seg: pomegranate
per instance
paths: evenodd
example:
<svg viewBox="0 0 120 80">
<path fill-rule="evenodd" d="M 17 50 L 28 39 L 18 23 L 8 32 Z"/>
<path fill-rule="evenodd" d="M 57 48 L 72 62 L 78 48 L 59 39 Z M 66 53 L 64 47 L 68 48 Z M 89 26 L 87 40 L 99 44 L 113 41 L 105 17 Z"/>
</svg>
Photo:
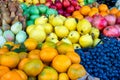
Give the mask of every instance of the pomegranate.
<svg viewBox="0 0 120 80">
<path fill-rule="evenodd" d="M 93 20 L 93 18 L 89 16 L 85 17 L 85 19 L 86 19 L 91 23 Z"/>
<path fill-rule="evenodd" d="M 64 13 L 63 9 L 59 9 L 58 12 L 59 14 L 63 15 Z"/>
<path fill-rule="evenodd" d="M 107 26 L 107 20 L 103 17 L 99 15 L 97 15 L 93 16 L 93 18 L 92 25 L 100 30 L 101 30 Z"/>
<path fill-rule="evenodd" d="M 119 16 L 116 20 L 116 24 L 120 24 L 120 18 Z"/>
<path fill-rule="evenodd" d="M 107 15 L 108 16 L 105 16 L 106 21 L 107 20 L 109 26 L 114 25 L 116 22 L 116 16 L 114 15 Z"/>
<path fill-rule="evenodd" d="M 78 5 L 75 7 L 75 10 L 79 10 L 81 7 L 82 6 Z"/>
<path fill-rule="evenodd" d="M 53 3 L 52 5 L 51 3 L 50 8 L 57 9 L 57 8 Z"/>
<path fill-rule="evenodd" d="M 112 37 L 119 37 L 119 30 L 114 26 L 106 26 L 108 27 L 104 28 L 103 33 L 105 36 Z"/>
<path fill-rule="evenodd" d="M 74 6 L 70 5 L 72 6 L 67 7 L 67 11 L 68 13 L 72 13 L 74 10 Z"/>
<path fill-rule="evenodd" d="M 71 0 L 71 3 L 75 8 L 78 4 L 77 0 Z"/>
<path fill-rule="evenodd" d="M 61 4 L 60 0 L 59 0 L 55 2 L 55 7 L 56 5 L 57 9 L 62 9 L 62 2 Z"/>
</svg>

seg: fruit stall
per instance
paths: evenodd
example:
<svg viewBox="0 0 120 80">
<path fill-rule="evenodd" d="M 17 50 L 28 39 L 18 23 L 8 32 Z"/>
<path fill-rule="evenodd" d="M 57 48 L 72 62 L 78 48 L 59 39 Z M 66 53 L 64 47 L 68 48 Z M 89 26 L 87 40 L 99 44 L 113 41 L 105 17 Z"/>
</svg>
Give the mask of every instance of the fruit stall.
<svg viewBox="0 0 120 80">
<path fill-rule="evenodd" d="M 120 0 L 0 0 L 0 80 L 120 80 Z"/>
</svg>

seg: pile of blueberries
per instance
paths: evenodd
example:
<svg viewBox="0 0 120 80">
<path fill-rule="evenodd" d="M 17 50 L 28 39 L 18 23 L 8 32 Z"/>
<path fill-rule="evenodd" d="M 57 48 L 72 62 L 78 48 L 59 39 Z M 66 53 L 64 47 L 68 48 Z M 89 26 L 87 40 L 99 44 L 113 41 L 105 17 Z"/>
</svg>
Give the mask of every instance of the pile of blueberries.
<svg viewBox="0 0 120 80">
<path fill-rule="evenodd" d="M 92 48 L 81 49 L 75 50 L 80 56 L 81 58 L 81 63 L 86 69 L 86 70 L 91 76 L 100 78 L 100 80 L 120 80 L 120 41 L 115 38 L 109 38 L 102 35 L 100 36 L 103 43 L 104 44 L 98 44 L 96 47 Z"/>
</svg>

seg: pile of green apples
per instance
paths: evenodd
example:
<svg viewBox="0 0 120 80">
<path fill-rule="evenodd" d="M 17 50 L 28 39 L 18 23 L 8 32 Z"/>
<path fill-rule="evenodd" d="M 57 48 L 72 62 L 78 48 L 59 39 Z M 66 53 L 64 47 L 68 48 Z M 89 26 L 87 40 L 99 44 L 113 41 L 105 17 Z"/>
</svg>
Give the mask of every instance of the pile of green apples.
<svg viewBox="0 0 120 80">
<path fill-rule="evenodd" d="M 51 15 L 51 17 L 50 15 L 48 19 L 46 16 L 37 17 L 39 18 L 35 19 L 35 20 L 34 24 L 27 27 L 26 31 L 29 36 L 29 38 L 33 38 L 37 40 L 38 42 L 42 42 L 49 41 L 56 43 L 60 41 L 66 42 L 67 43 L 73 45 L 75 49 L 78 48 L 84 48 L 93 47 L 97 45 L 101 40 L 99 39 L 99 35 L 100 33 L 98 29 L 94 27 L 93 28 L 91 24 L 88 20 L 84 19 L 78 21 L 74 18 L 69 17 L 67 18 L 61 15 L 56 15 L 58 16 Z"/>
<path fill-rule="evenodd" d="M 35 5 L 28 5 L 24 3 L 21 3 L 21 7 L 23 10 L 23 15 L 26 16 L 27 21 L 26 19 L 27 26 L 34 24 L 34 20 L 39 17 L 43 15 L 47 16 L 47 17 L 54 14 L 55 15 L 59 14 L 58 13 L 55 9 L 49 8 L 47 8 L 49 7 L 44 5 L 44 4 L 37 5 L 39 6 Z"/>
</svg>

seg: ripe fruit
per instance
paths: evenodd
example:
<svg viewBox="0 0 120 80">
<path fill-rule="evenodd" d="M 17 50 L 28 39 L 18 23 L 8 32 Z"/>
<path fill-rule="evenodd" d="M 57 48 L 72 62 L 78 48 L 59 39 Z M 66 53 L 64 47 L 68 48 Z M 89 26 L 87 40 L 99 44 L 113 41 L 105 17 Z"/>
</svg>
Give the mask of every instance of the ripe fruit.
<svg viewBox="0 0 120 80">
<path fill-rule="evenodd" d="M 4 66 L 6 66 L 10 68 L 15 68 L 18 64 L 20 60 L 20 58 L 18 54 L 19 53 L 12 52 L 8 52 L 2 55 L 0 55 L 0 64 Z"/>
<path fill-rule="evenodd" d="M 109 26 L 115 25 L 116 21 L 116 16 L 114 15 L 107 15 L 108 16 L 105 16 L 106 21 L 107 20 Z"/>
<path fill-rule="evenodd" d="M 45 67 L 44 68 L 40 74 L 38 76 L 38 80 L 58 80 L 58 73 L 57 72 L 54 68 L 47 66 Z"/>
<path fill-rule="evenodd" d="M 67 28 L 64 26 L 56 26 L 55 28 L 55 32 L 58 37 L 61 38 L 66 37 L 67 36 L 69 32 L 68 28 Z"/>
<path fill-rule="evenodd" d="M 37 45 L 38 44 L 36 40 L 32 38 L 30 38 L 26 39 L 26 41 L 24 43 L 25 47 L 30 51 L 36 49 Z"/>
<path fill-rule="evenodd" d="M 41 60 L 39 59 L 32 59 L 30 60 L 24 64 L 23 69 L 24 72 L 29 76 L 37 76 L 42 70 L 44 66 Z"/>
<path fill-rule="evenodd" d="M 64 0 L 63 3 L 62 3 L 65 8 L 69 6 L 70 6 L 70 4 L 69 0 Z"/>
<path fill-rule="evenodd" d="M 68 36 L 68 39 L 73 43 L 77 43 L 79 41 L 80 35 L 77 31 L 71 31 Z"/>
<path fill-rule="evenodd" d="M 90 22 L 88 20 L 84 19 L 83 19 L 79 21 L 77 25 L 77 30 L 81 35 L 86 34 L 88 34 L 90 31 L 92 26 Z"/>
<path fill-rule="evenodd" d="M 40 57 L 43 62 L 51 62 L 54 58 L 54 57 L 58 55 L 58 53 L 56 49 L 51 47 L 46 47 L 48 48 L 43 48 L 40 52 Z"/>
<path fill-rule="evenodd" d="M 64 26 L 68 28 L 70 30 L 68 31 L 76 30 L 76 27 L 77 23 L 75 19 L 76 18 L 67 18 L 65 21 Z"/>
<path fill-rule="evenodd" d="M 59 72 L 66 72 L 67 70 L 71 64 L 71 60 L 69 59 L 70 58 L 65 55 L 58 55 L 53 59 L 52 64 L 53 69 L 54 68 Z"/>
<path fill-rule="evenodd" d="M 39 53 L 40 55 L 40 50 L 36 49 L 35 49 L 31 51 L 30 51 L 28 55 L 28 58 L 33 59 L 40 59 Z"/>
<path fill-rule="evenodd" d="M 105 4 L 100 4 L 99 6 L 99 10 L 102 11 L 107 11 L 108 10 L 108 6 Z"/>
<path fill-rule="evenodd" d="M 0 78 L 5 74 L 11 70 L 7 67 L 5 66 L 4 66 L 0 66 Z"/>
<path fill-rule="evenodd" d="M 93 40 L 91 35 L 87 34 L 82 36 L 81 36 L 79 40 L 79 43 L 83 49 L 84 48 L 91 47 L 93 44 Z"/>
<path fill-rule="evenodd" d="M 75 6 L 69 5 L 71 6 L 67 7 L 67 11 L 66 9 L 67 13 L 71 13 L 75 10 L 74 7 Z"/>
<path fill-rule="evenodd" d="M 93 26 L 90 32 L 90 34 L 92 37 L 94 39 L 99 37 L 100 33 L 99 29 L 98 29 L 94 27 Z"/>
<path fill-rule="evenodd" d="M 68 76 L 71 78 L 69 79 L 77 79 L 82 77 L 86 75 L 86 72 L 84 68 L 81 64 L 72 64 L 69 68 L 67 74 L 68 72 Z"/>
<path fill-rule="evenodd" d="M 71 52 L 67 52 L 66 55 L 67 56 L 69 57 L 72 63 L 78 63 L 79 64 L 81 60 L 79 55 L 75 52 L 73 51 L 69 51 Z"/>
<path fill-rule="evenodd" d="M 92 10 L 91 9 L 89 6 L 84 6 L 81 8 L 80 9 L 81 14 L 85 16 L 89 14 L 88 13 Z"/>
<path fill-rule="evenodd" d="M 7 49 L 9 48 L 3 47 L 1 48 L 0 49 L 0 55 L 3 54 L 4 54 L 10 51 Z"/>
<path fill-rule="evenodd" d="M 65 73 L 59 73 L 59 77 L 58 80 L 69 80 L 69 78 L 67 74 Z"/>
</svg>

